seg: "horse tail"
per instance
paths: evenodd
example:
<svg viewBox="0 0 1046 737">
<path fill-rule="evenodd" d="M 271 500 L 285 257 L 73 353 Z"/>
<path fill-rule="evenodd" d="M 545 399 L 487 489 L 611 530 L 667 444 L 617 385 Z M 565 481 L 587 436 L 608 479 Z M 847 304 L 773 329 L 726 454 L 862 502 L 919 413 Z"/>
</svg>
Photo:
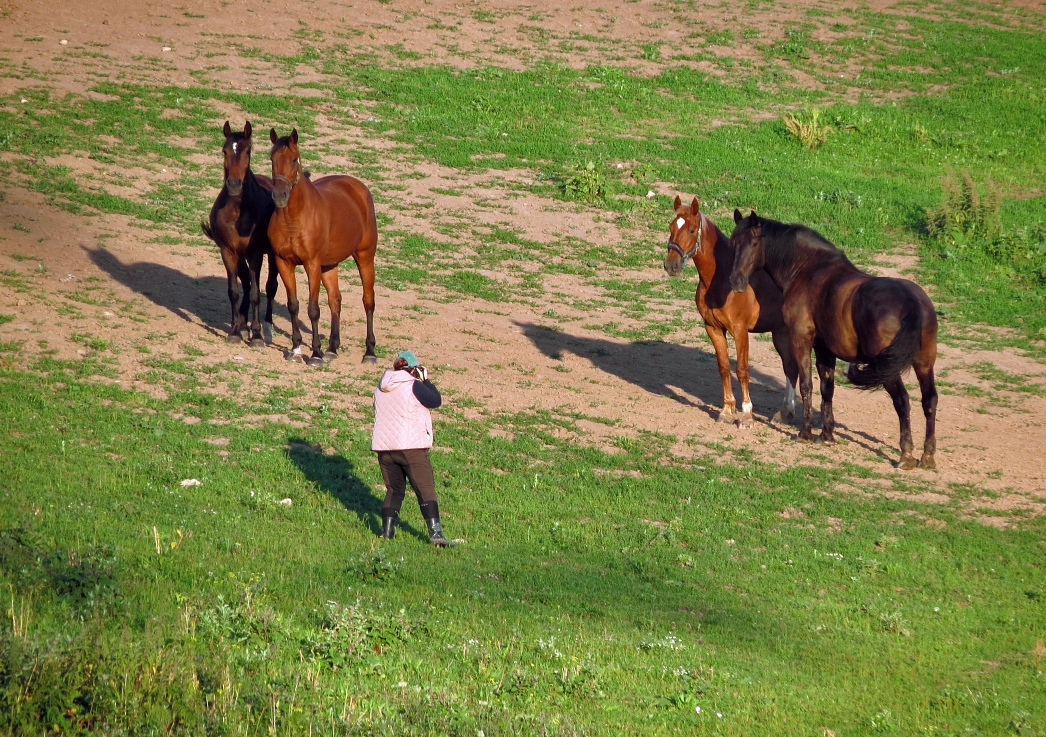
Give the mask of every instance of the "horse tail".
<svg viewBox="0 0 1046 737">
<path fill-rule="evenodd" d="M 847 371 L 847 378 L 858 389 L 869 390 L 881 387 L 886 382 L 898 377 L 912 365 L 922 344 L 922 320 L 919 304 L 909 304 L 902 317 L 900 327 L 891 344 L 865 363 L 851 363 Z"/>
<path fill-rule="evenodd" d="M 216 240 L 210 227 L 208 223 L 204 221 L 201 221 L 201 227 L 203 232 L 207 237 L 213 241 Z"/>
</svg>

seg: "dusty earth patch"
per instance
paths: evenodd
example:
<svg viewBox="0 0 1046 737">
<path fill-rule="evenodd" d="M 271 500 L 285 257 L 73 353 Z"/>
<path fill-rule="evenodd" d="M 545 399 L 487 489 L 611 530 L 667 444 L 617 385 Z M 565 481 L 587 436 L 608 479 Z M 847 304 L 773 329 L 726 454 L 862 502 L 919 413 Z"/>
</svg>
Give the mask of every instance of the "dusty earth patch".
<svg viewBox="0 0 1046 737">
<path fill-rule="evenodd" d="M 544 294 L 524 303 L 455 298 L 437 286 L 418 291 L 378 287 L 377 333 L 386 352 L 410 345 L 428 363 L 438 384 L 469 414 L 546 410 L 574 420 L 575 435 L 610 447 L 617 436 L 648 432 L 664 433 L 666 458 L 745 454 L 776 463 L 859 464 L 885 476 L 869 492 L 942 500 L 960 494 L 971 514 L 998 523 L 1000 510 L 1039 515 L 1046 504 L 1046 467 L 1032 450 L 1046 447 L 1044 367 L 1018 354 L 943 344 L 937 369 L 943 391 L 938 418 L 939 473 L 893 471 L 898 430 L 888 396 L 839 387 L 836 405 L 841 443 L 833 448 L 795 444 L 795 428 L 771 421 L 783 390 L 780 364 L 768 341 L 752 341 L 756 428 L 746 431 L 715 423 L 720 389 L 711 348 L 699 325 L 656 341 L 632 342 L 608 336 L 594 324 L 629 320 L 618 307 L 601 305 L 588 312 L 562 303 L 556 293 L 581 301 L 597 296 L 592 285 L 571 274 L 547 275 Z M 843 7 L 801 2 L 743 12 L 709 4 L 697 14 L 666 3 L 616 1 L 585 9 L 502 2 L 302 3 L 288 19 L 285 6 L 263 1 L 142 3 L 133 11 L 90 0 L 75 4 L 5 3 L 0 21 L 8 75 L 0 80 L 0 94 L 38 86 L 86 94 L 100 79 L 282 90 L 304 97 L 323 93 L 299 85 L 323 80 L 315 69 L 299 65 L 297 77 L 244 51 L 257 48 L 282 53 L 303 43 L 345 44 L 374 51 L 381 63 L 525 66 L 549 57 L 571 65 L 607 62 L 651 73 L 674 58 L 674 50 L 699 44 L 712 53 L 756 60 L 758 49 L 738 32 L 727 48 L 707 41 L 739 25 L 756 30 L 761 44 L 812 8 Z M 43 351 L 65 358 L 106 357 L 123 386 L 161 394 L 165 384 L 155 375 L 172 359 L 213 371 L 204 378 L 211 390 L 261 398 L 291 375 L 308 397 L 323 396 L 331 409 L 368 418 L 369 390 L 380 370 L 359 365 L 364 324 L 352 264 L 343 269 L 343 359 L 318 372 L 282 359 L 289 332 L 285 306 L 277 306 L 277 346 L 257 351 L 223 342 L 229 318 L 223 269 L 214 249 L 195 244 L 184 234 L 172 245 L 119 214 L 76 215 L 48 205 L 44 196 L 13 184 L 0 204 L 0 299 L 14 319 L 0 326 L 0 340 L 18 349 L 1 355 L 10 366 L 27 365 Z M 519 191 L 510 185 L 534 177 L 531 172 L 460 172 L 389 152 L 389 172 L 411 176 L 396 202 L 378 205 L 402 229 L 441 239 L 434 212 L 442 225 L 513 227 L 528 239 L 545 244 L 567 236 L 607 249 L 632 234 L 599 213 Z M 390 151 L 390 142 L 355 124 L 367 111 L 361 107 L 350 120 L 319 119 L 321 138 L 343 138 Z M 129 183 L 115 193 L 135 198 L 181 173 L 143 166 L 121 170 Z M 914 266 L 914 256 L 901 248 L 870 265 L 884 274 L 901 275 Z M 78 174 L 97 172 L 99 164 L 76 152 L 56 152 L 55 160 Z M 302 422 L 305 405 L 251 420 Z M 217 152 L 200 151 L 198 162 L 213 161 L 213 197 L 221 176 Z M 322 159 L 322 171 L 333 171 L 351 164 L 335 154 Z M 692 302 L 663 307 L 697 319 Z M 1012 4 L 1000 11 L 999 22 L 1021 21 Z M 243 117 L 233 105 L 215 105 L 224 116 Z M 608 277 L 638 276 L 605 264 Z M 475 236 L 469 247 L 477 251 L 495 246 Z M 916 411 L 914 433 L 920 438 L 923 422 Z M 660 60 L 644 48 L 661 43 Z M 641 279 L 669 279 L 655 269 Z M 353 390 L 330 394 L 335 381 Z"/>
</svg>

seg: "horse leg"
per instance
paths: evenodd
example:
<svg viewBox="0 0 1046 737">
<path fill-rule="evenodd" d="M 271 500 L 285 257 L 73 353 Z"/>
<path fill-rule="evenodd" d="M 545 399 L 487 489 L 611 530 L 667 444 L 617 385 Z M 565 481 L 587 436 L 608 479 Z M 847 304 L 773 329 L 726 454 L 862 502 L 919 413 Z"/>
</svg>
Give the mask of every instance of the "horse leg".
<svg viewBox="0 0 1046 737">
<path fill-rule="evenodd" d="M 718 422 L 731 423 L 735 421 L 735 399 L 731 383 L 728 345 L 725 333 L 722 329 L 711 325 L 706 322 L 705 328 L 714 347 L 723 389 L 723 407 L 717 419 Z"/>
<path fill-rule="evenodd" d="M 274 253 L 270 250 L 267 257 L 268 271 L 266 286 L 267 306 L 265 317 L 262 327 L 262 331 L 263 339 L 266 345 L 271 345 L 273 341 L 273 331 L 272 320 L 273 306 L 277 295 L 278 285 L 278 271 L 276 266 Z"/>
<path fill-rule="evenodd" d="M 321 347 L 320 327 L 319 323 L 320 317 L 319 292 L 322 281 L 322 272 L 320 266 L 317 262 L 314 266 L 306 265 L 305 269 L 308 280 L 309 297 L 308 306 L 308 315 L 310 319 L 312 330 L 312 354 L 306 361 L 309 366 L 323 366 L 323 355 Z"/>
<path fill-rule="evenodd" d="M 812 372 L 811 351 L 813 340 L 813 327 L 807 331 L 790 330 L 793 355 L 799 369 L 798 375 L 800 392 L 803 404 L 803 415 L 798 440 L 805 442 L 813 441 L 812 426 L 813 422 L 812 409 Z"/>
<path fill-rule="evenodd" d="M 302 338 L 298 318 L 299 303 L 297 296 L 295 272 L 295 266 L 289 262 L 282 259 L 277 255 L 276 263 L 279 274 L 284 284 L 287 297 L 287 305 L 292 328 L 292 348 L 286 355 L 287 360 L 298 360 L 302 358 L 302 352 L 301 348 Z"/>
<path fill-rule="evenodd" d="M 900 439 L 901 457 L 897 467 L 903 470 L 909 470 L 916 467 L 916 462 L 913 456 L 913 450 L 914 446 L 910 426 L 910 407 L 909 396 L 902 379 L 900 375 L 884 383 L 884 387 L 891 397 L 900 423 Z"/>
<path fill-rule="evenodd" d="M 775 347 L 781 358 L 782 364 L 786 379 L 786 391 L 780 410 L 780 417 L 782 422 L 793 420 L 795 416 L 795 386 L 798 380 L 799 369 L 793 354 L 787 330 L 780 328 L 772 332 L 773 342 Z"/>
<path fill-rule="evenodd" d="M 231 309 L 231 329 L 226 339 L 228 343 L 233 344 L 241 342 L 240 331 L 241 327 L 240 318 L 240 301 L 241 293 L 240 289 L 238 260 L 232 251 L 221 247 L 221 256 L 227 272 L 228 293 Z"/>
<path fill-rule="evenodd" d="M 321 273 L 322 282 L 327 294 L 329 307 L 331 315 L 331 330 L 328 348 L 323 355 L 325 360 L 334 360 L 338 356 L 337 351 L 340 346 L 340 321 L 341 297 L 338 279 L 337 267 L 335 266 Z"/>
<path fill-rule="evenodd" d="M 254 347 L 264 347 L 265 344 L 261 336 L 260 309 L 260 271 L 262 264 L 263 256 L 260 252 L 251 255 L 248 261 L 250 284 L 250 311 L 251 321 L 249 346 Z"/>
<path fill-rule="evenodd" d="M 736 371 L 742 394 L 742 412 L 737 422 L 739 428 L 750 428 L 754 425 L 753 408 L 749 392 L 749 369 L 748 364 L 749 342 L 749 334 L 745 325 L 740 325 L 730 332 L 734 335 L 736 354 Z"/>
<path fill-rule="evenodd" d="M 922 405 L 925 417 L 926 427 L 924 450 L 918 465 L 922 468 L 931 470 L 936 468 L 935 461 L 935 421 L 938 397 L 935 385 L 933 367 L 932 362 L 928 367 L 920 364 L 918 358 L 915 364 L 915 371 L 920 385 Z"/>
<path fill-rule="evenodd" d="M 375 280 L 374 257 L 374 251 L 370 250 L 369 257 L 362 257 L 358 251 L 354 256 L 361 279 L 363 290 L 363 301 L 366 317 L 367 326 L 366 349 L 363 359 L 363 363 L 376 363 L 378 359 L 373 349 L 376 343 L 373 328 L 373 317 L 375 306 L 374 284 Z"/>
<path fill-rule="evenodd" d="M 238 261 L 238 267 L 239 281 L 242 286 L 242 298 L 239 308 L 239 333 L 243 341 L 247 342 L 249 338 L 248 326 L 252 296 L 252 282 L 249 265 L 246 258 L 242 257 Z"/>
<path fill-rule="evenodd" d="M 836 356 L 824 348 L 815 345 L 814 349 L 819 379 L 822 402 L 822 431 L 819 441 L 826 443 L 832 443 L 836 442 L 834 434 L 834 415 L 832 406 L 834 394 L 834 377 L 836 366 Z"/>
</svg>

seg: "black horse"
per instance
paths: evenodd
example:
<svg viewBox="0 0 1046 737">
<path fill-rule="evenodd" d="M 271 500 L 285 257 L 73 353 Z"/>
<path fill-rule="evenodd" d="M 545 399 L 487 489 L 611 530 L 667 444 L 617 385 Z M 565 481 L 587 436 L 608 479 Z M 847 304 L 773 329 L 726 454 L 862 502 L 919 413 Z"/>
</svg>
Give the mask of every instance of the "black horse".
<svg viewBox="0 0 1046 737">
<path fill-rule="evenodd" d="M 223 148 L 224 166 L 223 187 L 212 207 L 208 223 L 201 223 L 202 231 L 218 244 L 227 273 L 229 297 L 233 321 L 226 341 L 236 343 L 248 340 L 247 329 L 248 313 L 251 318 L 249 344 L 256 348 L 272 342 L 272 313 L 278 285 L 274 254 L 268 236 L 268 225 L 275 207 L 272 198 L 272 181 L 269 177 L 254 174 L 250 167 L 252 126 L 248 120 L 242 132 L 232 130 L 227 120 L 223 131 L 226 138 Z M 267 304 L 264 325 L 260 322 L 260 271 L 263 259 L 268 255 Z M 240 299 L 241 283 L 243 288 L 242 303 Z"/>
<path fill-rule="evenodd" d="M 859 389 L 885 388 L 891 397 L 900 422 L 901 469 L 915 468 L 910 421 L 910 402 L 901 374 L 913 367 L 919 381 L 926 424 L 924 450 L 918 466 L 935 469 L 935 418 L 938 398 L 933 371 L 937 350 L 937 320 L 934 306 L 923 289 L 909 280 L 875 277 L 857 269 L 840 249 L 809 227 L 761 218 L 753 212 L 745 218 L 735 209 L 736 227 L 730 239 L 736 253 L 729 283 L 736 292 L 745 291 L 752 273 L 763 268 L 784 292 L 783 314 L 800 368 L 799 383 L 804 409 L 799 440 L 812 441 L 812 395 L 811 348 L 815 353 L 821 389 L 823 426 L 821 441 L 834 442 L 834 419 L 832 411 L 836 357 L 851 362 L 846 377 Z"/>
</svg>

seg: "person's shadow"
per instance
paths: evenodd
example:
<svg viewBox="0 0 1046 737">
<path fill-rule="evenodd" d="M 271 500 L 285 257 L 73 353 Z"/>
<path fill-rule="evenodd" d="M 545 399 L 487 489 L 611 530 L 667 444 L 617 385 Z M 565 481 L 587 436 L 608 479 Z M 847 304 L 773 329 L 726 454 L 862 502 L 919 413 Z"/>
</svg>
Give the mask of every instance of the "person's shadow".
<svg viewBox="0 0 1046 737">
<path fill-rule="evenodd" d="M 352 512 L 376 535 L 381 534 L 381 510 L 384 498 L 373 493 L 370 486 L 357 475 L 352 462 L 340 454 L 326 455 L 321 447 L 300 437 L 290 437 L 285 450 L 289 458 L 314 485 L 336 499 L 348 510 Z M 399 529 L 428 543 L 428 536 L 401 519 Z"/>
<path fill-rule="evenodd" d="M 523 333 L 546 357 L 559 361 L 567 351 L 588 360 L 598 369 L 614 375 L 651 393 L 670 397 L 682 404 L 697 408 L 715 418 L 723 405 L 722 386 L 713 350 L 668 343 L 657 340 L 622 343 L 594 337 L 574 335 L 552 328 L 530 323 L 515 322 Z M 777 410 L 784 392 L 784 375 L 777 358 L 776 368 L 779 374 L 766 373 L 749 363 L 750 393 L 757 410 L 772 416 Z M 702 404 L 693 402 L 687 394 L 698 398 Z M 736 397 L 741 395 L 734 379 Z"/>
<path fill-rule="evenodd" d="M 105 248 L 84 248 L 91 261 L 115 280 L 188 322 L 193 322 L 193 315 L 215 335 L 224 337 L 230 329 L 230 310 L 227 281 L 224 277 L 210 276 L 193 277 L 178 270 L 162 264 L 146 261 L 125 263 Z M 274 316 L 282 317 L 284 325 L 289 325 L 289 315 L 286 310 L 285 295 L 281 282 L 274 306 Z M 264 314 L 266 298 L 263 292 L 261 308 Z M 264 291 L 264 271 L 261 284 Z"/>
</svg>

